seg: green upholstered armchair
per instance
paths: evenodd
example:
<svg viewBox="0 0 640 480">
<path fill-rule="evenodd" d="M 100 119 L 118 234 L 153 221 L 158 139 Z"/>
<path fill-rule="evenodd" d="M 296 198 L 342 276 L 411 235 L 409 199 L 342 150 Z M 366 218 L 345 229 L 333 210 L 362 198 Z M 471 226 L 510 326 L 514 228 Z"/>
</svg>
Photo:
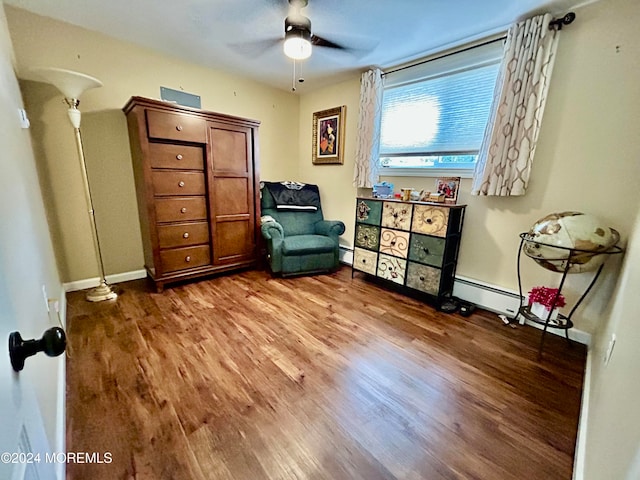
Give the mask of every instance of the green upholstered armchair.
<svg viewBox="0 0 640 480">
<path fill-rule="evenodd" d="M 262 220 L 261 231 L 266 243 L 268 260 L 272 272 L 287 275 L 332 271 L 339 266 L 339 236 L 345 232 L 344 222 L 324 220 L 317 186 L 308 184 L 294 184 L 290 182 L 261 182 L 261 208 Z M 282 186 L 288 184 L 289 188 Z"/>
</svg>

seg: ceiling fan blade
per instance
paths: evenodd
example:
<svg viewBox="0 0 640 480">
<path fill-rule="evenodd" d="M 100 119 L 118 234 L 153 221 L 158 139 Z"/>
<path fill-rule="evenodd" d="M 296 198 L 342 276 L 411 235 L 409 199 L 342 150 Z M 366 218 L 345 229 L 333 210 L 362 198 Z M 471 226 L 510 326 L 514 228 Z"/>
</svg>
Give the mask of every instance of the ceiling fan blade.
<svg viewBox="0 0 640 480">
<path fill-rule="evenodd" d="M 266 39 L 246 42 L 232 43 L 227 44 L 231 49 L 240 54 L 250 58 L 256 58 L 264 54 L 268 50 L 276 46 L 282 42 L 282 38 L 274 38 L 270 39 Z"/>
<path fill-rule="evenodd" d="M 349 47 L 333 42 L 321 37 L 312 34 L 311 38 L 311 42 L 313 46 L 324 47 L 343 50 L 349 50 Z"/>
<path fill-rule="evenodd" d="M 332 37 L 335 40 L 328 40 L 325 38 L 312 35 L 311 41 L 313 45 L 320 47 L 326 47 L 331 49 L 335 52 L 345 52 L 357 58 L 360 58 L 368 54 L 376 48 L 379 43 L 379 39 L 368 38 L 359 36 L 345 35 L 337 35 L 333 34 Z"/>
</svg>

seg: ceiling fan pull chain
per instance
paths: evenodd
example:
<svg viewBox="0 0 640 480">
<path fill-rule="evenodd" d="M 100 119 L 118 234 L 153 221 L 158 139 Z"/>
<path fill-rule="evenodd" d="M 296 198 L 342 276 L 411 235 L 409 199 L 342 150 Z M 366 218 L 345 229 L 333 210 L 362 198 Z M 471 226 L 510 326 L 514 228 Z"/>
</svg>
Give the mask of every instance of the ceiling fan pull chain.
<svg viewBox="0 0 640 480">
<path fill-rule="evenodd" d="M 295 84 L 296 76 L 296 61 L 297 60 L 293 59 L 293 66 L 292 85 L 292 91 L 295 92 L 296 90 Z"/>
</svg>

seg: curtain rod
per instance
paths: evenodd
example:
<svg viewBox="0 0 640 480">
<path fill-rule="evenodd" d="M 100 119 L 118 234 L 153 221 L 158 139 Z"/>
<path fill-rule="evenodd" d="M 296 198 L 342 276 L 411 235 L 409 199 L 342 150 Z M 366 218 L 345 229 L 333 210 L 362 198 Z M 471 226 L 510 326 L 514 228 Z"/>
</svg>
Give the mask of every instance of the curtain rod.
<svg viewBox="0 0 640 480">
<path fill-rule="evenodd" d="M 383 76 L 424 64 L 453 55 L 491 44 L 495 42 L 506 40 L 507 36 L 506 34 L 494 39 L 493 39 L 444 54 L 421 61 L 387 71 L 380 75 Z M 556 18 L 549 22 L 549 28 L 551 29 L 556 28 L 561 31 L 563 25 L 567 25 L 572 23 L 575 20 L 576 16 L 574 12 L 570 12 L 560 18 Z"/>
<path fill-rule="evenodd" d="M 460 53 L 467 51 L 497 42 L 505 40 L 508 37 L 505 35 L 500 36 L 500 37 L 477 44 L 476 44 L 460 49 L 421 61 L 417 62 L 401 67 L 390 70 L 381 74 L 383 76 L 410 68 L 444 58 Z"/>
</svg>

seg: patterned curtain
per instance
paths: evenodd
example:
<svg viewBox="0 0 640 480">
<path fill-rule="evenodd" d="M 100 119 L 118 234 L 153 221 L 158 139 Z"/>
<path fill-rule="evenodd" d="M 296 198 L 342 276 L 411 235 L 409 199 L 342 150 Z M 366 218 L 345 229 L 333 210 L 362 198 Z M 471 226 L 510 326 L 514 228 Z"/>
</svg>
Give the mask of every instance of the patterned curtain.
<svg viewBox="0 0 640 480">
<path fill-rule="evenodd" d="M 371 188 L 379 179 L 378 172 L 381 114 L 383 94 L 382 75 L 380 69 L 372 69 L 362 74 L 357 135 L 357 140 L 354 173 L 354 186 L 364 188 Z"/>
<path fill-rule="evenodd" d="M 505 46 L 505 52 L 496 86 L 492 109 L 478 158 L 473 180 L 472 195 L 513 196 L 524 195 L 527 187 L 542 119 L 557 47 L 558 32 L 548 26 L 553 17 L 547 14 L 537 16 L 515 24 L 509 30 Z"/>
</svg>

